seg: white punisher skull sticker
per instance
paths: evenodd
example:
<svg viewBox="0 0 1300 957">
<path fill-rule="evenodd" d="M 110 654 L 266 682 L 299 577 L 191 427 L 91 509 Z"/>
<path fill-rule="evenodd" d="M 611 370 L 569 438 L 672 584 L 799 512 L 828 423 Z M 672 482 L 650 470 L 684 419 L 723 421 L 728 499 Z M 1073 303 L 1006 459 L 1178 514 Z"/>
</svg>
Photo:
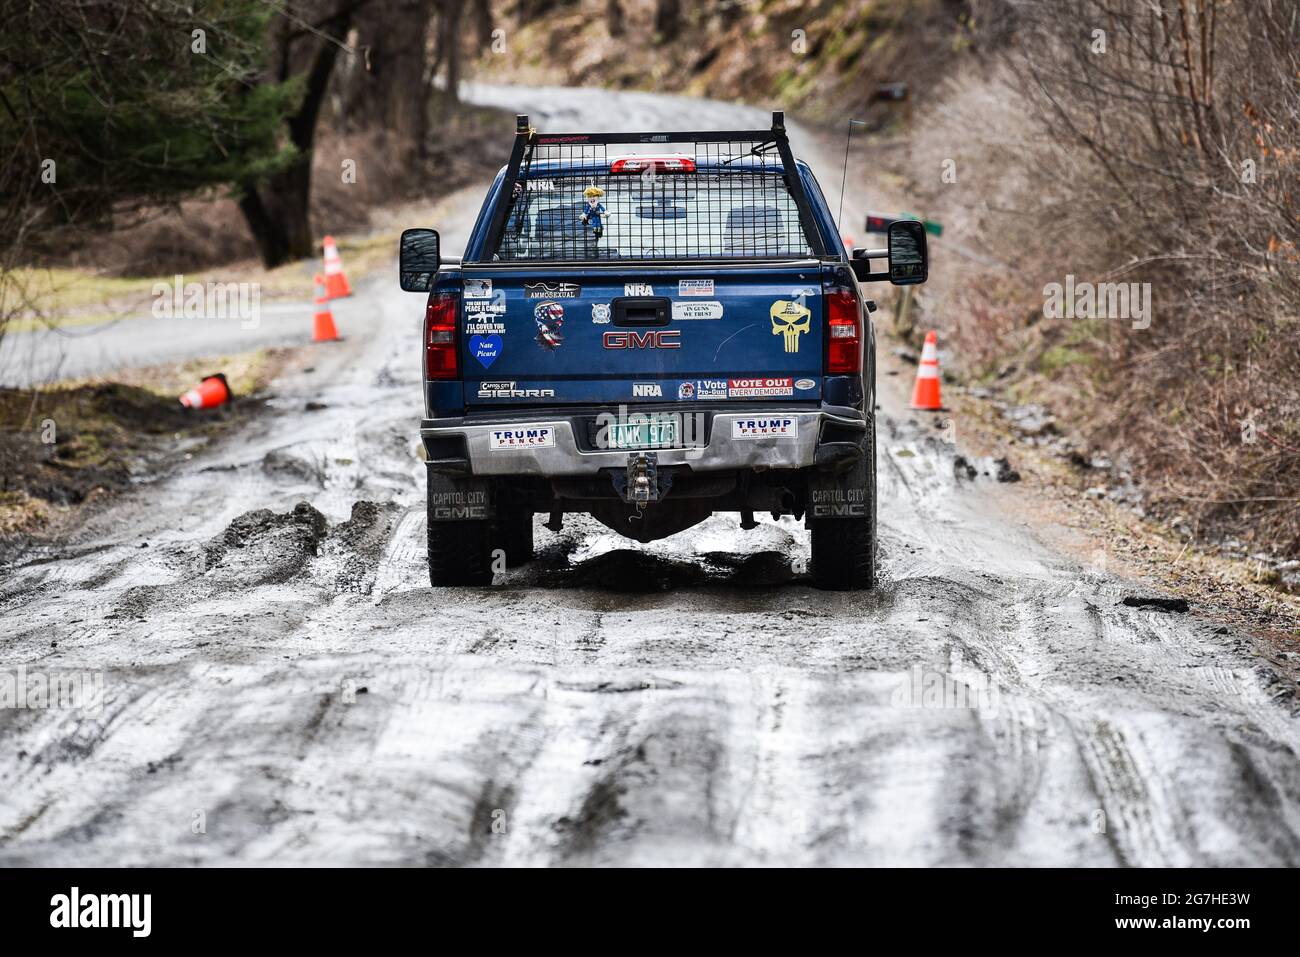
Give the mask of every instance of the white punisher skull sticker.
<svg viewBox="0 0 1300 957">
<path fill-rule="evenodd" d="M 784 352 L 789 353 L 797 353 L 799 349 L 799 337 L 801 333 L 808 333 L 810 326 L 810 310 L 799 302 L 787 300 L 778 300 L 771 305 L 772 334 L 784 336 Z"/>
</svg>

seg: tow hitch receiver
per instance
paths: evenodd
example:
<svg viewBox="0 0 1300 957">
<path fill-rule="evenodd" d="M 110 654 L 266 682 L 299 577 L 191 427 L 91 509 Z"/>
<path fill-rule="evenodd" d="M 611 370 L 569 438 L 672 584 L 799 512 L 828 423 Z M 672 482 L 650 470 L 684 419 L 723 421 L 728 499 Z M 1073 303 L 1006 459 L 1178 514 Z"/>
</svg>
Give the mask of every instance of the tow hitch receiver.
<svg viewBox="0 0 1300 957">
<path fill-rule="evenodd" d="M 627 503 L 636 505 L 639 510 L 643 510 L 648 504 L 658 502 L 667 491 L 671 483 L 670 477 L 664 476 L 666 480 L 661 488 L 656 452 L 637 452 L 629 454 L 625 472 L 613 474 L 613 483 L 620 497 Z"/>
</svg>

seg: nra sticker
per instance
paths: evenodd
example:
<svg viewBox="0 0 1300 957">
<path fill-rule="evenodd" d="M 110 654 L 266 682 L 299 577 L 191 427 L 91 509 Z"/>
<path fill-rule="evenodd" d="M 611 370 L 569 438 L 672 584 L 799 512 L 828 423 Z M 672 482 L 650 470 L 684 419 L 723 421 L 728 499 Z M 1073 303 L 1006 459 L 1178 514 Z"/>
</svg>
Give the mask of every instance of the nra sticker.
<svg viewBox="0 0 1300 957">
<path fill-rule="evenodd" d="M 491 279 L 464 279 L 464 297 L 467 299 L 491 299 L 493 295 L 493 284 Z"/>
<path fill-rule="evenodd" d="M 611 320 L 611 308 L 610 304 L 604 304 L 594 303 L 591 308 L 592 320 L 593 324 L 608 324 Z"/>
<path fill-rule="evenodd" d="M 581 293 L 581 287 L 575 283 L 563 282 L 553 283 L 539 282 L 537 283 L 525 283 L 523 287 L 525 298 L 556 299 L 578 298 Z"/>
<path fill-rule="evenodd" d="M 493 451 L 504 451 L 555 447 L 555 429 L 549 426 L 493 429 L 489 435 L 489 448 Z"/>
<path fill-rule="evenodd" d="M 729 398 L 769 398 L 790 397 L 794 393 L 792 377 L 768 377 L 762 378 L 729 379 L 727 393 Z"/>
<path fill-rule="evenodd" d="M 723 307 L 721 301 L 692 302 L 683 302 L 673 301 L 672 306 L 672 318 L 679 321 L 692 320 L 706 320 L 721 319 L 723 315 Z"/>
<path fill-rule="evenodd" d="M 696 388 L 694 382 L 681 382 L 678 388 L 678 400 L 690 400 L 696 398 Z"/>
<path fill-rule="evenodd" d="M 713 296 L 715 287 L 714 279 L 681 279 L 678 284 L 678 295 L 683 297 L 694 296 Z"/>
<path fill-rule="evenodd" d="M 732 422 L 732 439 L 775 439 L 798 438 L 798 419 L 787 416 L 776 416 L 774 417 L 760 417 L 737 419 Z"/>
<path fill-rule="evenodd" d="M 795 381 L 795 387 L 800 390 L 810 390 L 815 388 L 816 384 L 815 380 L 807 378 L 802 378 Z"/>
<path fill-rule="evenodd" d="M 632 394 L 634 398 L 663 398 L 662 387 L 659 383 L 633 383 L 632 390 Z"/>
<path fill-rule="evenodd" d="M 655 295 L 652 285 L 643 283 L 626 283 L 624 286 L 624 296 L 633 297 L 650 297 Z"/>
</svg>

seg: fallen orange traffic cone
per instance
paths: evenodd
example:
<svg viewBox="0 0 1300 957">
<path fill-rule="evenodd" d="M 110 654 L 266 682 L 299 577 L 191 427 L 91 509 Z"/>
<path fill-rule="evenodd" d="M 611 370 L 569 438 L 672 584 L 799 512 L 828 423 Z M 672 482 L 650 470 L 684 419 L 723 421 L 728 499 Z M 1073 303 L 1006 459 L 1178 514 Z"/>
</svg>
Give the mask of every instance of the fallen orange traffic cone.
<svg viewBox="0 0 1300 957">
<path fill-rule="evenodd" d="M 188 391 L 179 398 L 180 403 L 187 408 L 198 409 L 218 406 L 229 400 L 230 392 L 225 375 L 219 373 L 204 378 L 198 387 Z"/>
<path fill-rule="evenodd" d="M 350 296 L 351 290 L 342 268 L 341 261 L 335 241 L 332 236 L 326 236 L 323 241 L 325 278 L 327 295 L 331 298 L 340 298 Z"/>
<path fill-rule="evenodd" d="M 939 367 L 937 351 L 937 333 L 932 329 L 926 336 L 919 365 L 911 404 L 911 408 L 921 410 L 942 410 Z"/>
<path fill-rule="evenodd" d="M 313 339 L 317 342 L 338 340 L 339 336 L 337 331 L 329 304 L 329 297 L 326 290 L 326 278 L 319 274 L 315 274 L 314 281 L 316 286 L 315 295 L 314 334 Z"/>
</svg>

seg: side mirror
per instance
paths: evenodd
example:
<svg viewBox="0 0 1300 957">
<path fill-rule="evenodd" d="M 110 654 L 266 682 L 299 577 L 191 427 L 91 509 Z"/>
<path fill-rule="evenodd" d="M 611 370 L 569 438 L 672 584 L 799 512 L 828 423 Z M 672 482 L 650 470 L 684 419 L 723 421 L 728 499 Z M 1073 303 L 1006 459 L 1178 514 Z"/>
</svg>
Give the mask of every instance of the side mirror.
<svg viewBox="0 0 1300 957">
<path fill-rule="evenodd" d="M 888 225 L 888 274 L 890 282 L 895 285 L 907 285 L 924 283 L 928 276 L 928 246 L 924 223 L 912 220 L 897 220 Z"/>
<path fill-rule="evenodd" d="M 403 291 L 414 292 L 428 292 L 432 288 L 433 278 L 440 266 L 440 239 L 437 230 L 419 228 L 403 230 L 400 240 L 399 269 L 400 286 Z"/>
</svg>

